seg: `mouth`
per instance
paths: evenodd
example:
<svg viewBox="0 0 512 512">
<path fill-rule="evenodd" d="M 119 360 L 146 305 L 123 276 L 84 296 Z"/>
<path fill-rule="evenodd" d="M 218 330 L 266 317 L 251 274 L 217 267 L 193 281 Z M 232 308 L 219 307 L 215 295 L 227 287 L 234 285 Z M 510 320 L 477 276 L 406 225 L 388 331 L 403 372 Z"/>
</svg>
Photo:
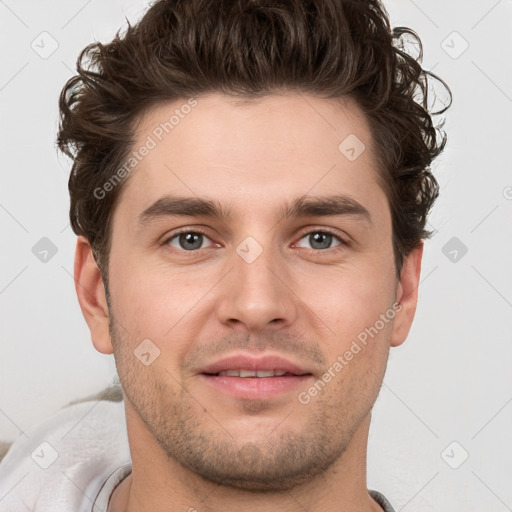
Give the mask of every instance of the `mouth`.
<svg viewBox="0 0 512 512">
<path fill-rule="evenodd" d="M 265 356 L 256 358 L 241 354 L 222 359 L 203 368 L 199 373 L 202 380 L 217 391 L 240 399 L 267 400 L 287 392 L 292 391 L 309 380 L 313 378 L 313 373 L 288 360 L 278 356 Z"/>
<path fill-rule="evenodd" d="M 295 376 L 306 375 L 304 374 L 298 374 L 287 372 L 288 371 L 260 370 L 256 371 L 252 370 L 246 370 L 242 369 L 238 370 L 229 370 L 221 371 L 217 373 L 205 373 L 205 375 L 216 376 L 238 377 L 243 378 L 262 378 L 285 377 Z"/>
</svg>

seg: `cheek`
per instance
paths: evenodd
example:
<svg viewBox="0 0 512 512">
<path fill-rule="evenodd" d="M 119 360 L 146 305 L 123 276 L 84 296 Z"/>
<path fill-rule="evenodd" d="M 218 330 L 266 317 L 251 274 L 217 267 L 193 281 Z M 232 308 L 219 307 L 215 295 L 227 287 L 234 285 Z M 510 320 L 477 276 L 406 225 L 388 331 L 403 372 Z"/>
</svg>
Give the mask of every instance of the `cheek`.
<svg viewBox="0 0 512 512">
<path fill-rule="evenodd" d="M 343 270 L 323 276 L 318 275 L 312 280 L 303 280 L 302 296 L 307 297 L 306 303 L 331 330 L 332 338 L 338 343 L 348 343 L 360 333 L 374 325 L 392 307 L 394 300 L 394 281 L 389 276 L 389 272 L 372 271 L 367 265 L 363 271 L 353 270 Z M 387 321 L 383 327 L 379 321 L 379 331 L 388 331 L 391 325 L 392 314 L 388 314 Z"/>
<path fill-rule="evenodd" d="M 356 408 L 357 403 L 362 404 L 373 403 L 384 376 L 389 351 L 394 317 L 393 301 L 388 289 L 376 290 L 375 287 L 360 281 L 352 283 L 352 286 L 331 295 L 329 303 L 324 306 L 330 311 L 329 324 L 334 333 L 331 337 L 320 340 L 327 360 L 327 366 L 336 377 L 331 380 L 336 381 L 331 389 L 341 402 L 352 404 Z"/>
<path fill-rule="evenodd" d="M 184 329 L 191 336 L 195 335 L 200 322 L 193 322 L 202 310 L 201 301 L 212 287 L 212 274 L 195 270 L 192 276 L 190 271 L 177 271 L 163 265 L 144 266 L 139 262 L 135 261 L 125 266 L 118 264 L 112 276 L 112 304 L 116 320 L 125 328 L 120 333 L 128 341 L 132 349 L 144 339 L 150 339 L 158 346 L 164 359 L 168 352 L 167 348 L 172 345 L 173 353 L 179 353 L 185 348 L 186 340 Z"/>
</svg>

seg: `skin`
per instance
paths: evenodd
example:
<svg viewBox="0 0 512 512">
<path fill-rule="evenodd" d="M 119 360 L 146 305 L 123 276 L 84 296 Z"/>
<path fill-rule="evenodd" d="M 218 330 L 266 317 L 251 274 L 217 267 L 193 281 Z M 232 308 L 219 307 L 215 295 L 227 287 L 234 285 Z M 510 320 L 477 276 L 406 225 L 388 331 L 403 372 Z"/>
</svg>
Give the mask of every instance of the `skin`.
<svg viewBox="0 0 512 512">
<path fill-rule="evenodd" d="M 390 347 L 404 343 L 415 314 L 423 245 L 406 256 L 399 280 L 395 275 L 390 209 L 379 179 L 369 127 L 358 106 L 348 99 L 335 101 L 294 93 L 274 94 L 255 101 L 241 101 L 216 93 L 197 98 L 198 104 L 140 163 L 128 180 L 114 212 L 112 243 L 108 273 L 110 297 L 108 303 L 103 282 L 86 238 L 78 237 L 75 264 L 76 291 L 96 349 L 105 354 L 113 353 L 123 388 L 133 471 L 114 491 L 108 511 L 209 511 L 338 511 L 365 512 L 382 510 L 368 494 L 366 483 L 366 454 L 371 412 L 383 379 Z M 212 388 L 197 375 L 198 368 L 233 352 L 279 354 L 314 374 L 299 388 L 268 399 L 239 399 Z M 348 196 L 369 210 L 370 222 L 360 215 L 278 217 L 284 203 L 304 195 L 322 198 L 335 192 Z M 141 225 L 138 215 L 166 194 L 217 200 L 232 216 L 222 220 L 205 216 L 163 216 Z M 298 393 L 309 389 L 365 329 L 375 324 L 397 301 L 400 310 L 307 405 L 298 401 Z M 140 119 L 134 148 L 141 147 L 154 128 L 187 100 L 156 105 Z M 182 228 L 203 229 L 206 234 L 200 249 L 186 250 L 175 235 Z M 355 134 L 367 148 L 354 162 L 349 160 L 337 148 L 349 134 Z M 245 261 L 235 249 L 250 235 L 264 250 L 252 263 Z M 147 338 L 159 349 L 161 354 L 146 367 L 133 352 Z M 309 235 L 327 230 L 336 236 L 321 247 Z"/>
</svg>

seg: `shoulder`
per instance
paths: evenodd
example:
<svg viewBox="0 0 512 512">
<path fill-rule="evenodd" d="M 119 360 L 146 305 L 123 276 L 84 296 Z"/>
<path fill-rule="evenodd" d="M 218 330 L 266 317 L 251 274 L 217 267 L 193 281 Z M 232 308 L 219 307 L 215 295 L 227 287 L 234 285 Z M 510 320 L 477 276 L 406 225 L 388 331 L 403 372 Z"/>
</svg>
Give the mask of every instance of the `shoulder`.
<svg viewBox="0 0 512 512">
<path fill-rule="evenodd" d="M 85 401 L 75 402 L 63 408 L 35 426 L 25 431 L 12 444 L 0 464 L 0 498 L 3 510 L 12 511 L 29 509 L 35 512 L 49 510 L 53 512 L 76 510 L 81 510 L 80 505 L 90 495 L 92 499 L 103 483 L 104 478 L 110 474 L 114 468 L 130 461 L 129 451 L 123 402 L 109 399 L 86 399 Z"/>
</svg>

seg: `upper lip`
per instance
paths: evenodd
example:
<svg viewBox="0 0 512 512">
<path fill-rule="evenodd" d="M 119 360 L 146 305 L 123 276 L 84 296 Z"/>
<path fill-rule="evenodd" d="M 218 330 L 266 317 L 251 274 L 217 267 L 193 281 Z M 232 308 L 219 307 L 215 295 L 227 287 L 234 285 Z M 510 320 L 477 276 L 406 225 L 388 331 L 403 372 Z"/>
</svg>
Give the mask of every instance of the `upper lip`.
<svg viewBox="0 0 512 512">
<path fill-rule="evenodd" d="M 274 355 L 265 355 L 256 357 L 245 354 L 239 354 L 222 358 L 201 368 L 198 373 L 209 374 L 216 374 L 222 371 L 235 370 L 270 371 L 282 371 L 297 375 L 304 375 L 312 373 L 308 369 L 303 368 L 280 356 Z"/>
</svg>

